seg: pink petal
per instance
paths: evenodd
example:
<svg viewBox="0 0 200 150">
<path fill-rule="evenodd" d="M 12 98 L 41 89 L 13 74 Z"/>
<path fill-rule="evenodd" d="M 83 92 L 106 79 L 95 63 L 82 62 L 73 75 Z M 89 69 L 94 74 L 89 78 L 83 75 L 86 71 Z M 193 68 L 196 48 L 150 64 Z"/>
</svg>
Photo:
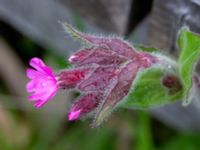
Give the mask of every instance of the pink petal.
<svg viewBox="0 0 200 150">
<path fill-rule="evenodd" d="M 44 104 L 45 104 L 49 101 L 38 100 L 38 101 L 34 103 L 34 107 L 38 108 L 42 108 L 40 107 L 44 106 Z"/>
<path fill-rule="evenodd" d="M 30 67 L 31 66 L 37 70 L 38 71 L 48 75 L 53 76 L 53 72 L 51 68 L 45 65 L 45 63 L 40 59 L 36 57 L 35 57 L 31 59 L 29 63 L 30 63 Z"/>
<path fill-rule="evenodd" d="M 57 90 L 56 88 L 45 88 L 41 89 L 36 89 L 36 92 L 30 96 L 29 95 L 29 100 L 32 100 L 30 101 L 35 100 L 39 100 L 37 99 L 46 100 L 52 98 L 55 94 Z"/>
<path fill-rule="evenodd" d="M 44 62 L 40 59 L 35 57 L 30 60 L 30 64 L 34 69 L 28 68 L 26 71 L 26 75 L 32 80 L 26 84 L 26 89 L 28 92 L 32 92 L 32 95 L 29 96 L 29 100 L 32 101 L 36 101 L 34 105 L 35 107 L 39 108 L 41 107 L 53 97 L 54 97 L 58 89 L 57 81 L 56 78 L 53 73 L 52 69 L 44 64 Z M 34 70 L 35 68 L 37 70 Z"/>
<path fill-rule="evenodd" d="M 42 60 L 36 57 L 35 57 L 31 59 L 29 63 L 30 65 L 31 66 L 37 70 L 43 72 L 43 67 L 45 67 L 46 66 Z"/>
<path fill-rule="evenodd" d="M 82 110 L 76 110 L 78 111 L 71 112 L 69 113 L 68 118 L 69 121 L 77 120 L 79 118 L 81 111 Z"/>
<path fill-rule="evenodd" d="M 35 81 L 32 80 L 26 84 L 26 90 L 29 92 L 33 92 L 35 89 L 35 83 L 36 85 Z"/>
<path fill-rule="evenodd" d="M 56 92 L 55 90 L 54 92 L 53 92 L 49 95 L 47 96 L 45 100 L 40 100 L 40 99 L 36 101 L 34 105 L 36 108 L 40 108 L 46 104 L 51 98 L 55 96 Z"/>
<path fill-rule="evenodd" d="M 33 69 L 29 68 L 26 70 L 26 73 L 27 77 L 31 79 L 38 78 L 42 76 L 47 76 Z"/>
<path fill-rule="evenodd" d="M 43 70 L 47 75 L 51 76 L 54 76 L 53 71 L 50 67 L 46 66 L 44 68 L 43 66 Z"/>
<path fill-rule="evenodd" d="M 48 97 L 44 94 L 46 93 L 35 93 L 31 95 L 27 98 L 31 101 L 36 101 L 41 98 L 42 99 L 44 100 L 44 97 Z"/>
</svg>

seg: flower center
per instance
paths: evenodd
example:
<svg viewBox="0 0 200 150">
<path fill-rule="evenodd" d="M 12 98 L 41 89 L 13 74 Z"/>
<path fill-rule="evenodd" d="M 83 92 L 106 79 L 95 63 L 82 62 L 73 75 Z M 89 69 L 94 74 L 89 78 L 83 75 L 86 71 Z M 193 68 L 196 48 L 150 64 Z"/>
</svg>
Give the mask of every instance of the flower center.
<svg viewBox="0 0 200 150">
<path fill-rule="evenodd" d="M 47 84 L 43 82 L 42 81 L 41 86 L 43 86 L 43 87 L 47 86 Z"/>
</svg>

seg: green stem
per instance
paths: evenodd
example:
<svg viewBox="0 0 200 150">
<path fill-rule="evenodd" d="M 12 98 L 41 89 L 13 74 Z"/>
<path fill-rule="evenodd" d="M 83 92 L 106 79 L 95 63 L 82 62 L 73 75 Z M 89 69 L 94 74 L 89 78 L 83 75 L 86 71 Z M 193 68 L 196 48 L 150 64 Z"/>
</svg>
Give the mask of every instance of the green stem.
<svg viewBox="0 0 200 150">
<path fill-rule="evenodd" d="M 154 148 L 152 135 L 151 130 L 151 120 L 149 115 L 148 114 L 148 113 L 140 111 L 138 114 L 138 118 L 137 127 L 135 128 L 136 130 L 136 144 L 137 150 L 153 150 Z"/>
</svg>

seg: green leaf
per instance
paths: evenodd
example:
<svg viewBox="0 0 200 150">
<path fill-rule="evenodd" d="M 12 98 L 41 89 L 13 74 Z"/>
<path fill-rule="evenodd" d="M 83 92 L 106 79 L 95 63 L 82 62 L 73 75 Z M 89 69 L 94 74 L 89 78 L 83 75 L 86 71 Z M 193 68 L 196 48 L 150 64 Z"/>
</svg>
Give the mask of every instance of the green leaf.
<svg viewBox="0 0 200 150">
<path fill-rule="evenodd" d="M 185 98 L 182 100 L 184 100 L 184 104 L 187 105 L 192 99 L 192 94 L 191 96 L 192 90 L 192 78 L 195 66 L 200 56 L 200 36 L 196 34 L 191 32 L 187 27 L 183 27 L 179 32 L 178 41 L 178 45 L 180 49 L 181 50 L 179 60 L 178 58 L 179 69 L 179 73 L 182 83 L 184 87 L 184 92 Z"/>
<path fill-rule="evenodd" d="M 171 103 L 175 101 L 180 99 L 182 96 L 182 90 L 176 91 L 170 91 L 172 90 L 168 88 L 164 86 L 163 86 L 162 82 L 163 78 L 167 75 L 174 74 L 170 68 L 170 72 L 166 67 L 159 66 L 155 66 L 148 69 L 141 71 L 137 78 L 135 80 L 130 91 L 130 92 L 126 98 L 125 97 L 124 104 L 123 103 L 122 106 L 127 107 L 143 109 L 146 108 L 150 108 L 160 106 Z"/>
</svg>

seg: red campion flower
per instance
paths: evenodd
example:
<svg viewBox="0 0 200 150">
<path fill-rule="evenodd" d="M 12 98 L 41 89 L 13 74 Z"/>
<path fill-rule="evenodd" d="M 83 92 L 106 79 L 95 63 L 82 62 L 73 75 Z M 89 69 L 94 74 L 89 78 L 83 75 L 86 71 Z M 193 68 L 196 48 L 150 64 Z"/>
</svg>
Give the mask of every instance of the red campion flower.
<svg viewBox="0 0 200 150">
<path fill-rule="evenodd" d="M 57 81 L 55 76 L 53 73 L 52 69 L 44 64 L 44 62 L 40 59 L 35 57 L 30 60 L 30 66 L 31 66 L 35 69 L 29 68 L 28 68 L 26 73 L 28 78 L 29 78 L 32 80 L 26 84 L 26 90 L 32 94 L 29 98 L 30 101 L 35 101 L 34 107 L 40 108 L 52 98 L 53 98 L 56 93 L 58 89 Z"/>
<path fill-rule="evenodd" d="M 114 38 L 107 38 L 103 37 L 91 36 L 84 34 L 75 30 L 68 25 L 67 24 L 68 31 L 70 28 L 72 35 L 80 39 L 88 44 L 90 48 L 84 48 L 80 50 L 74 54 L 69 58 L 69 62 L 73 65 L 70 69 L 62 71 L 55 76 L 50 75 L 52 78 L 49 80 L 51 84 L 48 84 L 55 90 L 50 90 L 49 93 L 45 90 L 45 91 L 48 96 L 43 99 L 43 97 L 37 97 L 39 101 L 43 100 L 46 103 L 49 98 L 53 97 L 58 89 L 69 89 L 73 88 L 79 91 L 81 95 L 77 99 L 72 105 L 68 115 L 68 120 L 76 120 L 82 117 L 86 116 L 90 114 L 95 114 L 95 118 L 104 118 L 122 101 L 124 97 L 128 95 L 132 84 L 139 71 L 143 69 L 148 68 L 159 61 L 156 56 L 146 52 L 138 51 L 133 47 L 122 39 L 113 37 Z M 44 79 L 37 75 L 34 79 L 35 85 L 41 84 Z M 34 89 L 39 92 L 41 86 L 35 86 Z M 36 68 L 40 73 L 41 71 Z M 26 89 L 30 92 L 29 88 Z M 44 77 L 46 74 L 44 71 Z"/>
</svg>

